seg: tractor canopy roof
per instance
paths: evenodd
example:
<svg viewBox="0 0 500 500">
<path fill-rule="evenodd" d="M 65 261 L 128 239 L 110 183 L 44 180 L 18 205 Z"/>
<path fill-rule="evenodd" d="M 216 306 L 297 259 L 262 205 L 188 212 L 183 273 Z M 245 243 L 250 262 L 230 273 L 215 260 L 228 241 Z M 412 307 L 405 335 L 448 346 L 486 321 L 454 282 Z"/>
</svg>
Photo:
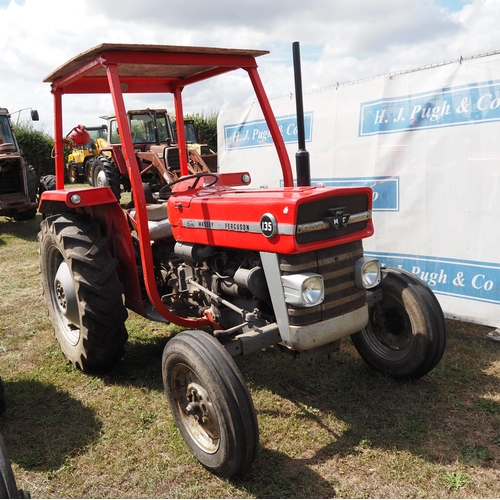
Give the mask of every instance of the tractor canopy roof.
<svg viewBox="0 0 500 500">
<path fill-rule="evenodd" d="M 59 88 L 65 93 L 106 93 L 110 91 L 106 68 L 109 65 L 116 65 L 121 84 L 122 92 L 129 93 L 160 92 L 172 92 L 175 88 L 180 87 L 240 68 L 256 67 L 255 58 L 270 52 L 262 50 L 235 49 L 203 47 L 135 44 L 103 43 L 75 56 L 46 77 L 43 82 L 52 83 L 53 89 Z"/>
<path fill-rule="evenodd" d="M 181 175 L 188 175 L 187 156 L 185 141 L 182 90 L 187 86 L 238 69 L 242 69 L 247 72 L 269 129 L 279 158 L 285 186 L 294 186 L 290 163 L 281 132 L 257 71 L 256 57 L 267 54 L 269 51 L 259 50 L 184 46 L 104 43 L 79 54 L 61 66 L 45 78 L 44 82 L 51 83 L 51 90 L 54 95 L 54 119 L 56 178 L 57 189 L 64 189 L 64 174 L 62 116 L 62 94 L 112 94 L 118 126 L 121 131 L 121 142 L 128 162 L 133 169 L 138 169 L 123 98 L 123 94 L 160 93 L 173 93 L 178 137 Z"/>
</svg>

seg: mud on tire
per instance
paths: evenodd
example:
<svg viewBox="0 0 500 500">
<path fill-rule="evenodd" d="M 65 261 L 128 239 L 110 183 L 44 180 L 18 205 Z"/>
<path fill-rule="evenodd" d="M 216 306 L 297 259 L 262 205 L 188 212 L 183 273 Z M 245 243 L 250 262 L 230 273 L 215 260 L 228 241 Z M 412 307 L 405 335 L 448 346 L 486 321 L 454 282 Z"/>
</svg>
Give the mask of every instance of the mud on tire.
<svg viewBox="0 0 500 500">
<path fill-rule="evenodd" d="M 88 220 L 87 216 L 69 213 L 61 215 L 54 215 L 42 221 L 38 236 L 39 244 L 39 257 L 43 291 L 56 338 L 65 357 L 78 368 L 84 371 L 105 368 L 121 357 L 128 336 L 125 326 L 127 311 L 123 302 L 123 286 L 117 276 L 117 259 L 113 258 L 108 248 L 107 239 L 101 235 L 99 224 Z"/>
</svg>

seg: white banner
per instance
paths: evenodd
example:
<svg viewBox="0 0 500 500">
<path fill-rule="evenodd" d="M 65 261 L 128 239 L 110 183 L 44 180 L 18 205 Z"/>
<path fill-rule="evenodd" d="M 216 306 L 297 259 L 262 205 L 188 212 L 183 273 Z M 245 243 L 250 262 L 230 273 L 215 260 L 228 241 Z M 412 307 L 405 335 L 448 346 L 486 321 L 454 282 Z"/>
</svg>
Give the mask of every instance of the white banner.
<svg viewBox="0 0 500 500">
<path fill-rule="evenodd" d="M 500 55 L 490 55 L 432 67 L 304 93 L 306 148 L 310 153 L 312 183 L 330 186 L 367 185 L 373 188 L 375 236 L 364 241 L 365 253 L 390 266 L 401 266 L 423 279 L 435 293 L 448 317 L 500 327 L 500 236 L 497 225 L 500 218 L 500 191 L 498 186 L 500 167 Z M 219 167 L 222 172 L 248 170 L 253 178 L 252 186 L 279 186 L 282 181 L 278 159 L 259 107 L 255 105 L 220 112 L 218 125 Z M 288 97 L 271 101 L 293 165 L 297 144 L 295 100 Z"/>
</svg>

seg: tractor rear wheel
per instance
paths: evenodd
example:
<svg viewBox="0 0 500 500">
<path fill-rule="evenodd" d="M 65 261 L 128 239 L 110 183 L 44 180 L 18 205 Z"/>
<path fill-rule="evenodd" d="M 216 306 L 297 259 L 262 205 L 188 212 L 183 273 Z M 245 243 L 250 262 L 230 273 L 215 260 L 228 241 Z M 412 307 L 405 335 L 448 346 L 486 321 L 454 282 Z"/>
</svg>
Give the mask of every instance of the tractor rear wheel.
<svg viewBox="0 0 500 500">
<path fill-rule="evenodd" d="M 250 394 L 236 363 L 216 339 L 203 331 L 184 331 L 168 342 L 164 350 L 162 363 L 165 391 L 176 423 L 186 443 L 200 463 L 209 470 L 223 477 L 229 477 L 243 472 L 248 468 L 256 457 L 259 440 L 257 418 Z"/>
<path fill-rule="evenodd" d="M 30 498 L 30 493 L 24 490 L 19 490 L 16 483 L 15 478 L 5 444 L 1 435 L 0 436 L 0 498 L 9 499 Z"/>
<path fill-rule="evenodd" d="M 56 188 L 56 176 L 54 175 L 46 175 L 41 177 L 38 188 L 38 193 L 40 197 L 44 191 L 55 190 Z"/>
<path fill-rule="evenodd" d="M 0 379 L 0 414 L 4 413 L 6 409 L 5 392 L 5 390 L 3 382 L 1 378 Z"/>
<path fill-rule="evenodd" d="M 42 221 L 39 235 L 39 256 L 43 291 L 56 338 L 65 357 L 80 370 L 85 371 L 105 368 L 121 357 L 128 336 L 125 326 L 127 315 L 122 296 L 124 289 L 117 275 L 118 262 L 111 254 L 106 238 L 102 236 L 98 223 L 90 221 L 84 215 L 72 214 L 53 215 Z"/>
<path fill-rule="evenodd" d="M 353 342 L 360 355 L 371 367 L 398 379 L 418 379 L 432 370 L 439 362 L 444 352 L 446 340 L 446 328 L 444 316 L 439 303 L 433 293 L 424 282 L 412 274 L 400 269 L 386 268 L 382 273 L 381 287 L 384 299 L 370 307 L 370 321 L 365 329 L 351 336 Z"/>
<path fill-rule="evenodd" d="M 92 185 L 95 187 L 109 186 L 115 195 L 118 201 L 120 200 L 120 195 L 121 191 L 120 186 L 120 174 L 118 169 L 111 159 L 104 155 L 99 155 L 92 161 Z"/>
</svg>

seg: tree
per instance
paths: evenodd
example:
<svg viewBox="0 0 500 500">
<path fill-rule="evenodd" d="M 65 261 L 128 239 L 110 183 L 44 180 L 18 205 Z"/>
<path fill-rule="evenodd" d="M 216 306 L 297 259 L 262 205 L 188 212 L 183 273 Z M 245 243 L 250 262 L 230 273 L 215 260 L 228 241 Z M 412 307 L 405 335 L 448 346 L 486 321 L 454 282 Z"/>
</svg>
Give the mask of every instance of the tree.
<svg viewBox="0 0 500 500">
<path fill-rule="evenodd" d="M 207 143 L 211 149 L 215 152 L 217 151 L 217 122 L 218 112 L 213 112 L 208 116 L 204 117 L 203 111 L 200 115 L 199 113 L 187 115 L 186 114 L 185 119 L 193 119 L 195 127 L 200 143 Z"/>
<path fill-rule="evenodd" d="M 43 131 L 35 130 L 32 122 L 22 122 L 17 125 L 12 125 L 20 147 L 27 162 L 34 167 L 38 177 L 49 174 L 54 174 L 54 160 L 52 156 L 52 152 L 54 143 L 53 138 Z"/>
</svg>

